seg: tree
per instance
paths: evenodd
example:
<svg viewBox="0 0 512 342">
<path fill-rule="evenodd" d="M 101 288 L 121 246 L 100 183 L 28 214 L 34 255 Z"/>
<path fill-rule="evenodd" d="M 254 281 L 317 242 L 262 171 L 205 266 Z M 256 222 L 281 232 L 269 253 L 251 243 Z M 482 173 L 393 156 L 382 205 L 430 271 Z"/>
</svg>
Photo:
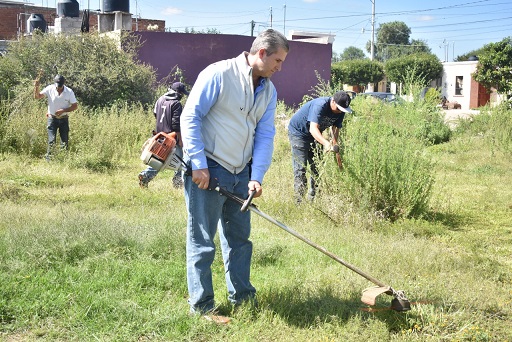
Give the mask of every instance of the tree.
<svg viewBox="0 0 512 342">
<path fill-rule="evenodd" d="M 184 33 L 201 34 L 221 34 L 221 33 L 218 29 L 214 28 L 208 28 L 201 30 L 198 31 L 193 28 L 195 27 L 190 28 L 186 27 L 184 31 Z M 174 31 L 177 32 L 179 31 Z"/>
<path fill-rule="evenodd" d="M 431 50 L 423 40 L 410 40 L 411 29 L 403 22 L 399 21 L 395 21 L 393 22 L 381 24 L 377 30 L 376 46 L 374 48 L 375 60 L 384 61 L 421 52 L 431 53 Z M 371 42 L 369 41 L 366 47 L 367 51 L 371 52 Z"/>
<path fill-rule="evenodd" d="M 365 86 L 369 83 L 375 83 L 382 80 L 384 76 L 384 72 L 383 65 L 379 62 L 375 61 L 371 61 L 368 59 L 360 59 L 356 60 L 346 60 L 333 64 L 331 68 L 332 79 L 336 82 L 345 84 Z"/>
<path fill-rule="evenodd" d="M 353 60 L 358 60 L 367 59 L 367 57 L 364 52 L 363 50 L 353 46 L 349 46 L 344 50 L 342 54 L 340 54 L 340 61 Z"/>
<path fill-rule="evenodd" d="M 493 87 L 496 88 L 499 93 L 506 94 L 512 91 L 512 37 L 508 37 L 499 42 L 487 44 L 483 47 L 482 52 L 479 56 L 479 61 L 476 72 L 472 75 L 476 81 L 489 88 Z"/>
<path fill-rule="evenodd" d="M 341 61 L 341 54 L 339 54 L 334 51 L 332 51 L 332 53 L 331 64 Z"/>
<path fill-rule="evenodd" d="M 482 48 L 470 51 L 462 55 L 457 56 L 454 60 L 456 62 L 467 61 L 473 56 L 477 56 L 477 57 L 482 53 L 483 53 L 484 48 L 482 46 Z"/>
<path fill-rule="evenodd" d="M 426 42 L 426 41 L 419 39 L 412 39 L 410 45 L 408 54 L 423 53 L 432 53 L 430 48 Z"/>
<path fill-rule="evenodd" d="M 427 86 L 432 81 L 440 77 L 443 70 L 443 65 L 435 55 L 426 53 L 419 53 L 389 60 L 385 64 L 385 69 L 386 75 L 389 81 L 406 85 L 412 82 L 420 83 L 423 86 Z"/>
</svg>

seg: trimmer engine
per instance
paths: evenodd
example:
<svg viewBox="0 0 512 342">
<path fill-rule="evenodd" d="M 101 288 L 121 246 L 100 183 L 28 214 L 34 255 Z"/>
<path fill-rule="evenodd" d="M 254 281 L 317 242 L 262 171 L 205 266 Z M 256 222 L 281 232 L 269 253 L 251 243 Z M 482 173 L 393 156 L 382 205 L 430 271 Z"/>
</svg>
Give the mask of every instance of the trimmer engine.
<svg viewBox="0 0 512 342">
<path fill-rule="evenodd" d="M 146 164 L 159 171 L 167 168 L 173 170 L 179 170 L 182 164 L 181 160 L 176 155 L 176 133 L 174 132 L 169 133 L 159 132 L 144 143 L 140 159 Z"/>
</svg>

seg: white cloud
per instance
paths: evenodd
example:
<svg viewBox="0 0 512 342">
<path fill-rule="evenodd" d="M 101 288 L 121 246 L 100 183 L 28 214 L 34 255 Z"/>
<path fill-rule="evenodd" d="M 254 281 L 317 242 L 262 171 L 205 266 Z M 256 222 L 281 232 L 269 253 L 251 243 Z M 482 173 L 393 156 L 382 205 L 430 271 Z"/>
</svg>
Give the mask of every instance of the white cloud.
<svg viewBox="0 0 512 342">
<path fill-rule="evenodd" d="M 432 16 L 421 16 L 419 19 L 419 21 L 430 21 L 434 20 L 434 17 Z"/>
<path fill-rule="evenodd" d="M 184 12 L 180 9 L 173 7 L 168 7 L 164 9 L 163 14 L 166 15 L 175 15 L 183 13 Z"/>
</svg>

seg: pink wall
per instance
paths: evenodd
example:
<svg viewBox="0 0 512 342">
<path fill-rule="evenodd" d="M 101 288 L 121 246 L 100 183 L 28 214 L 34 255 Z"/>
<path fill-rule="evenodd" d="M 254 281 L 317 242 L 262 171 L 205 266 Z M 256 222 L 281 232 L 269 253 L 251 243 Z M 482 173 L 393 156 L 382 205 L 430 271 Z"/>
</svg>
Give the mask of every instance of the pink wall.
<svg viewBox="0 0 512 342">
<path fill-rule="evenodd" d="M 158 81 L 168 75 L 176 65 L 183 70 L 186 83 L 193 85 L 200 71 L 210 64 L 216 61 L 234 57 L 242 52 L 249 50 L 254 38 L 249 36 L 214 34 L 200 34 L 161 32 L 133 32 L 140 37 L 143 44 L 139 52 L 139 57 L 141 61 L 151 65 L 156 69 Z M 299 104 L 305 94 L 310 94 L 312 89 L 318 82 L 315 73 L 315 69 L 325 81 L 330 78 L 332 48 L 331 44 L 320 44 L 290 41 L 290 51 L 281 71 L 275 74 L 272 78 L 278 93 L 278 98 L 290 106 L 295 106 Z"/>
</svg>

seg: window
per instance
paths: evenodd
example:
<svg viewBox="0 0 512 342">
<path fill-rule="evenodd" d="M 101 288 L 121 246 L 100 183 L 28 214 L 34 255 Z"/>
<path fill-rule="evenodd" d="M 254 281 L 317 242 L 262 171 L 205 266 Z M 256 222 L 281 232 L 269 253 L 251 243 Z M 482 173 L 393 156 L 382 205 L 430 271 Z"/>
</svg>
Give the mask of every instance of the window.
<svg viewBox="0 0 512 342">
<path fill-rule="evenodd" d="M 463 95 L 463 76 L 456 76 L 455 89 L 455 95 Z"/>
</svg>

